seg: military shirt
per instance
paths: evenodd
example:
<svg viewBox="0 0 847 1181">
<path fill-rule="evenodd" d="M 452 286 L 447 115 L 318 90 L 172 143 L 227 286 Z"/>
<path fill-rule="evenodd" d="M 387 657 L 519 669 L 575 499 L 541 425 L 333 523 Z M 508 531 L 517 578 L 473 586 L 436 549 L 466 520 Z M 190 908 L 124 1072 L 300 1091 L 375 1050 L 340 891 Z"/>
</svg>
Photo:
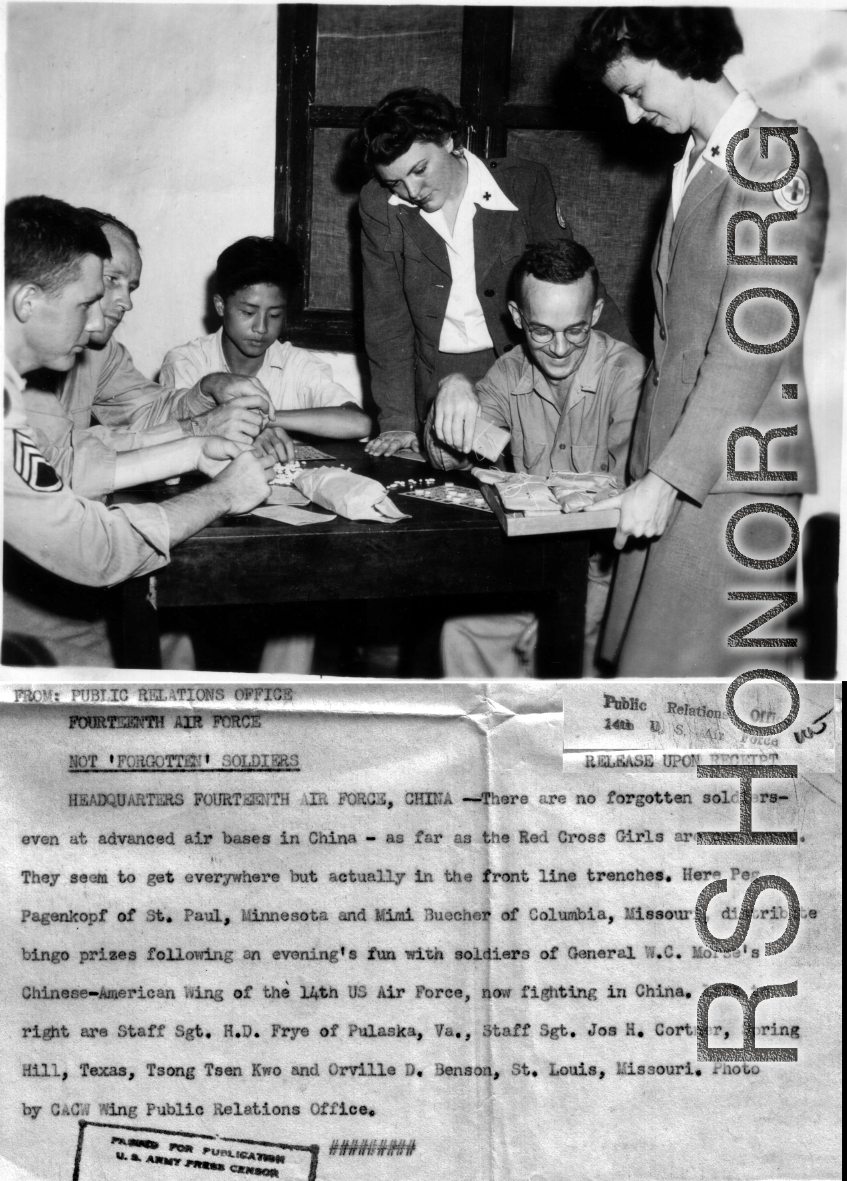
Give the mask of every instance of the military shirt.
<svg viewBox="0 0 847 1181">
<path fill-rule="evenodd" d="M 132 576 L 150 573 L 169 561 L 170 531 L 167 517 L 162 507 L 152 504 L 112 507 L 76 496 L 43 456 L 34 439 L 26 415 L 24 397 L 25 383 L 6 361 L 6 411 L 4 419 L 4 534 L 6 543 L 34 563 L 74 583 L 90 586 L 112 586 Z"/>
<path fill-rule="evenodd" d="M 476 387 L 482 417 L 511 432 L 510 450 L 515 470 L 545 477 L 553 471 L 610 472 L 623 484 L 632 428 L 647 362 L 635 349 L 593 328 L 582 363 L 557 398 L 546 379 L 520 346 L 499 358 Z"/>
<path fill-rule="evenodd" d="M 206 411 L 215 405 L 214 400 L 197 389 L 166 389 L 145 377 L 134 367 L 130 353 L 112 337 L 103 348 L 85 348 L 70 373 L 60 376 L 42 371 L 31 376 L 27 384 L 26 411 L 29 425 L 43 455 L 65 481 L 80 495 L 94 499 L 114 491 L 115 453 L 182 439 L 185 435 L 177 419 Z M 100 425 L 91 425 L 93 415 Z"/>
</svg>

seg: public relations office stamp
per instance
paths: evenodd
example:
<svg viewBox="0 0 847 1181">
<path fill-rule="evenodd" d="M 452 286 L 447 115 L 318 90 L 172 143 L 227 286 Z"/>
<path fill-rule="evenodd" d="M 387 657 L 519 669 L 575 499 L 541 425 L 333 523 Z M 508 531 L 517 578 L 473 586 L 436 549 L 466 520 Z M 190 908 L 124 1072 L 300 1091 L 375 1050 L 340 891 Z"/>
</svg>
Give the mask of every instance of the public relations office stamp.
<svg viewBox="0 0 847 1181">
<path fill-rule="evenodd" d="M 222 1175 L 228 1179 L 273 1178 L 277 1181 L 316 1181 L 319 1146 L 291 1145 L 229 1137 L 97 1122 L 81 1121 L 72 1181 L 123 1181 L 126 1177 L 138 1181 L 170 1181 L 177 1176 L 206 1176 L 210 1173 Z"/>
</svg>

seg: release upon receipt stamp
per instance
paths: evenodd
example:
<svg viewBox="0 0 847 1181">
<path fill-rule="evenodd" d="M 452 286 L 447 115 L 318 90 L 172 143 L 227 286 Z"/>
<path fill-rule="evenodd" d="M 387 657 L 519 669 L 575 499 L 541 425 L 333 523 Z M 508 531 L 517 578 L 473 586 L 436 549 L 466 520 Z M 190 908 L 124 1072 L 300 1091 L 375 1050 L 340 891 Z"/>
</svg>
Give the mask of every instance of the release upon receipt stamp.
<svg viewBox="0 0 847 1181">
<path fill-rule="evenodd" d="M 73 1181 L 157 1181 L 174 1178 L 177 1174 L 198 1176 L 213 1173 L 242 1178 L 274 1178 L 280 1181 L 315 1181 L 317 1173 L 318 1147 L 293 1145 L 201 1134 L 81 1121 Z"/>
</svg>

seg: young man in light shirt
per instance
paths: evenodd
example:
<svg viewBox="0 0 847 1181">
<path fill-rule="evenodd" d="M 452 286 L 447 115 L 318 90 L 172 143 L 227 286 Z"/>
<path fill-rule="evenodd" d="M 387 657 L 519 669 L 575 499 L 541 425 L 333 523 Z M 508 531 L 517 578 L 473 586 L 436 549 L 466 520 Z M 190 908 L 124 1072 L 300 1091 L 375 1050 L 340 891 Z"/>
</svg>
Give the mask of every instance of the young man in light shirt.
<svg viewBox="0 0 847 1181">
<path fill-rule="evenodd" d="M 279 341 L 289 292 L 297 280 L 298 268 L 292 253 L 273 239 L 253 236 L 238 240 L 223 251 L 217 261 L 214 279 L 214 307 L 222 322 L 218 331 L 168 351 L 159 378 L 167 385 L 186 386 L 202 381 L 204 374 L 222 369 L 258 381 L 267 392 L 276 416 L 257 437 L 255 446 L 276 454 L 284 447 L 294 459 L 293 444 L 288 431 L 339 439 L 358 439 L 371 433 L 371 421 L 344 387 L 334 381 L 330 367 L 307 351 Z M 259 671 L 267 673 L 310 673 L 315 643 L 307 612 L 301 608 L 297 624 L 292 611 L 287 609 L 282 626 L 272 625 L 261 654 Z M 251 633 L 267 631 L 266 616 L 231 616 L 226 632 L 242 624 Z M 180 645 L 182 667 L 193 667 L 193 657 Z"/>
<path fill-rule="evenodd" d="M 297 280 L 297 263 L 290 251 L 271 238 L 251 236 L 233 243 L 218 256 L 214 279 L 214 307 L 222 322 L 218 331 L 170 350 L 164 358 L 159 381 L 168 386 L 192 385 L 203 380 L 204 375 L 218 370 L 256 380 L 266 389 L 276 416 L 257 440 L 261 446 L 272 446 L 275 438 L 288 442 L 288 431 L 333 438 L 354 439 L 369 435 L 372 423 L 345 388 L 334 381 L 330 367 L 304 350 L 278 340 L 283 325 L 288 295 Z"/>
</svg>

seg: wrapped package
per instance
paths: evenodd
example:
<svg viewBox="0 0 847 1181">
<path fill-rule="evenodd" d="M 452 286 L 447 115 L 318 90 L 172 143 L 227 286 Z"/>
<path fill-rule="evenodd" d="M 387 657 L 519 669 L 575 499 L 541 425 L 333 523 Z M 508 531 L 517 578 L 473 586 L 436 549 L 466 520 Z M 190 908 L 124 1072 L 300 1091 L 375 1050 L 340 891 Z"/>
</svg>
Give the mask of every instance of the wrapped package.
<svg viewBox="0 0 847 1181">
<path fill-rule="evenodd" d="M 480 417 L 475 424 L 471 450 L 475 455 L 493 462 L 497 460 L 510 440 L 510 433 L 504 429 Z"/>
<path fill-rule="evenodd" d="M 396 507 L 390 499 L 384 486 L 376 481 L 340 468 L 321 467 L 301 472 L 294 479 L 294 484 L 310 501 L 339 515 L 355 520 L 393 521 L 403 519 L 409 516 Z"/>
<path fill-rule="evenodd" d="M 614 476 L 601 472 L 584 473 L 564 472 L 553 472 L 548 476 L 535 476 L 524 473 L 507 473 L 498 470 L 474 467 L 471 472 L 480 482 L 496 485 L 503 505 L 510 511 L 531 514 L 554 512 L 572 513 L 580 511 L 596 501 L 601 501 L 617 494 L 620 489 Z"/>
<path fill-rule="evenodd" d="M 563 512 L 568 513 L 580 511 L 596 501 L 601 501 L 617 494 L 620 489 L 614 476 L 601 472 L 578 473 L 570 472 L 553 472 L 548 478 L 548 483 Z"/>
<path fill-rule="evenodd" d="M 545 478 L 523 474 L 518 477 L 498 484 L 498 490 L 504 507 L 510 511 L 532 514 L 545 513 L 559 513 L 561 509 Z"/>
</svg>

